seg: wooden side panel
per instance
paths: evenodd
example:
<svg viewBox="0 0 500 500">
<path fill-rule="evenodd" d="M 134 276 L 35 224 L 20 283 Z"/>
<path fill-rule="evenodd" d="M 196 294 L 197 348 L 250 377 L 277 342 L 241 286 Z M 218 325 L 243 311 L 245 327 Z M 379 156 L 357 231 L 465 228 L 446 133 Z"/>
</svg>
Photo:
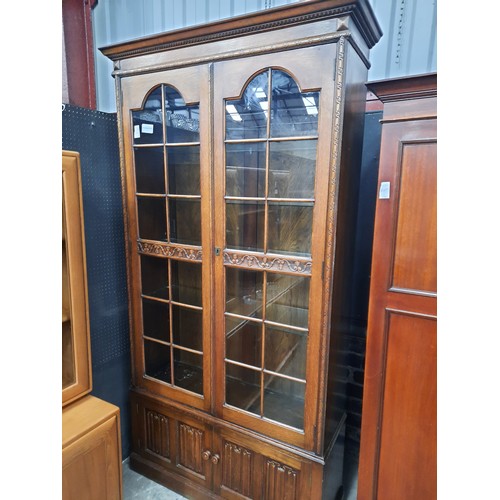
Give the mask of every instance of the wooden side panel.
<svg viewBox="0 0 500 500">
<path fill-rule="evenodd" d="M 118 442 L 118 432 L 117 417 L 113 417 L 88 433 L 70 445 L 63 449 L 62 456 L 62 499 L 67 500 L 116 500 L 121 499 L 121 469 L 120 452 Z"/>
<path fill-rule="evenodd" d="M 437 292 L 437 219 L 436 215 L 437 205 L 437 142 L 411 142 L 402 144 L 400 169 L 401 173 L 400 198 L 398 210 L 398 215 L 392 287 L 396 288 L 435 293 Z"/>
<path fill-rule="evenodd" d="M 430 499 L 435 497 L 436 473 L 436 368 L 437 362 L 436 323 L 435 319 L 398 312 L 388 312 L 388 318 L 385 379 L 383 401 L 383 415 L 381 433 L 377 498 L 393 498 Z"/>
</svg>

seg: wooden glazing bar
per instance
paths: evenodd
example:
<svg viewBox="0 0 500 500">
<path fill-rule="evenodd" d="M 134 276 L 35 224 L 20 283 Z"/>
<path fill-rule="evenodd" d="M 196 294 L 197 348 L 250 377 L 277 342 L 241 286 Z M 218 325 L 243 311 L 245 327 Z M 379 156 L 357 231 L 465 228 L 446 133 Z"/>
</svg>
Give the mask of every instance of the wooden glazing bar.
<svg viewBox="0 0 500 500">
<path fill-rule="evenodd" d="M 272 137 L 274 138 L 268 137 L 267 139 L 263 138 L 234 139 L 226 139 L 224 144 L 244 143 L 248 143 L 281 142 L 311 140 L 317 140 L 319 136 L 315 135 L 311 135 L 307 136 L 299 136 L 277 137 Z"/>
<path fill-rule="evenodd" d="M 261 202 L 265 201 L 265 198 L 261 197 L 247 197 L 231 196 L 227 196 L 227 195 L 223 197 L 225 200 L 234 201 L 252 201 L 256 202 L 261 201 Z"/>
<path fill-rule="evenodd" d="M 182 303 L 171 300 L 170 303 L 173 305 L 178 306 L 189 309 L 200 311 L 201 311 L 204 309 L 200 306 L 196 306 Z"/>
<path fill-rule="evenodd" d="M 201 143 L 198 141 L 194 142 L 179 142 L 173 143 L 167 142 L 166 145 L 168 147 L 174 147 L 193 146 L 199 146 Z"/>
<path fill-rule="evenodd" d="M 148 148 L 153 148 L 162 147 L 165 145 L 162 143 L 149 143 L 145 144 L 133 144 L 133 148 L 138 148 L 142 149 L 143 148 L 147 149 Z"/>
<path fill-rule="evenodd" d="M 196 199 L 200 200 L 201 199 L 201 195 L 190 195 L 172 194 L 168 194 L 167 197 L 169 199 Z"/>
<path fill-rule="evenodd" d="M 264 374 L 272 375 L 273 377 L 277 377 L 281 378 L 300 383 L 305 384 L 306 384 L 306 380 L 305 380 L 291 376 L 276 372 L 264 369 L 264 371 L 263 369 Z M 270 381 L 265 385 L 269 385 Z"/>
<path fill-rule="evenodd" d="M 171 300 L 171 262 L 169 258 L 168 263 L 168 284 L 169 284 L 168 288 L 169 308 L 169 331 L 170 345 L 171 343 L 170 350 L 170 363 L 171 385 L 175 385 L 174 382 L 175 378 L 174 377 L 174 363 L 173 346 L 172 348 L 173 342 L 173 312 Z"/>
<path fill-rule="evenodd" d="M 256 367 L 252 365 L 247 365 L 247 364 L 236 361 L 226 358 L 225 357 L 224 361 L 230 364 L 250 369 L 254 371 L 262 372 L 262 368 Z"/>
<path fill-rule="evenodd" d="M 171 345 L 170 342 L 166 342 L 152 337 L 146 336 L 148 335 L 143 335 L 143 339 L 167 346 L 169 347 Z"/>
<path fill-rule="evenodd" d="M 168 176 L 168 160 L 167 149 L 165 145 L 163 147 L 163 154 L 164 158 L 163 160 L 164 172 L 165 192 L 168 196 L 169 191 Z M 163 139 L 164 145 L 166 142 L 166 124 L 165 101 L 165 90 L 164 85 L 161 86 L 162 92 L 162 101 L 161 105 L 162 107 L 163 129 Z M 168 197 L 166 203 L 166 229 L 167 241 L 170 242 L 170 230 L 169 207 Z"/>
<path fill-rule="evenodd" d="M 166 198 L 167 195 L 165 194 L 144 193 L 142 193 L 136 192 L 138 193 L 135 193 L 137 197 L 143 197 L 160 198 Z"/>
<path fill-rule="evenodd" d="M 315 198 L 274 198 L 270 197 L 266 200 L 269 202 L 276 203 L 299 203 L 297 204 L 309 203 L 313 204 L 315 200 L 313 199 Z"/>
<path fill-rule="evenodd" d="M 145 294 L 141 294 L 141 298 L 150 300 L 167 304 L 170 302 L 168 299 L 165 299 L 157 297 L 150 296 Z"/>
<path fill-rule="evenodd" d="M 172 344 L 172 347 L 177 349 L 181 350 L 195 354 L 203 356 L 203 352 L 182 346 L 181 346 L 177 344 Z"/>
<path fill-rule="evenodd" d="M 260 415 L 262 419 L 264 412 L 264 382 L 265 382 L 263 369 L 265 365 L 265 335 L 266 331 L 265 324 L 266 315 L 267 297 L 267 274 L 264 270 L 262 278 L 263 279 L 263 283 L 262 290 L 263 288 L 262 306 L 262 315 L 261 338 L 261 365 L 262 369 L 261 372 L 260 395 Z"/>
<path fill-rule="evenodd" d="M 299 327 L 291 325 L 280 323 L 268 320 L 264 320 L 267 325 L 283 328 L 293 330 L 298 332 L 302 332 L 307 333 L 309 330 L 307 328 Z M 280 294 L 279 298 L 281 296 L 284 294 Z"/>
<path fill-rule="evenodd" d="M 231 318 L 244 320 L 257 323 L 262 323 L 262 319 L 258 318 L 245 316 L 233 313 L 225 312 L 225 316 L 227 316 Z M 228 335 L 230 334 L 226 334 L 226 336 Z"/>
</svg>

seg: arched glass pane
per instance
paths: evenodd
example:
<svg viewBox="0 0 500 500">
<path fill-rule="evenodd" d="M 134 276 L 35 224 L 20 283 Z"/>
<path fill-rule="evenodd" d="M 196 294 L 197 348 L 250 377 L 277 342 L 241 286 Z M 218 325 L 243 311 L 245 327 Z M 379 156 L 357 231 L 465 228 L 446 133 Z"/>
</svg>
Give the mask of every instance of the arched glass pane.
<svg viewBox="0 0 500 500">
<path fill-rule="evenodd" d="M 199 142 L 199 105 L 187 105 L 179 93 L 172 87 L 164 85 L 165 103 L 166 133 L 166 143 L 180 143 Z"/>
<path fill-rule="evenodd" d="M 149 96 L 146 101 L 142 110 L 132 111 L 133 129 L 133 138 L 134 144 L 159 144 L 163 143 L 163 125 L 161 97 L 161 87 L 157 87 Z"/>
<path fill-rule="evenodd" d="M 286 73 L 280 70 L 272 70 L 271 82 L 272 92 L 271 102 L 270 133 L 271 137 L 313 136 L 317 134 L 319 106 L 319 92 L 313 92 L 301 93 L 293 78 Z"/>
<path fill-rule="evenodd" d="M 253 78 L 247 86 L 240 100 L 226 100 L 226 139 L 239 139 L 262 138 L 267 136 L 267 121 L 269 104 L 268 89 L 268 71 L 266 70 Z"/>
</svg>

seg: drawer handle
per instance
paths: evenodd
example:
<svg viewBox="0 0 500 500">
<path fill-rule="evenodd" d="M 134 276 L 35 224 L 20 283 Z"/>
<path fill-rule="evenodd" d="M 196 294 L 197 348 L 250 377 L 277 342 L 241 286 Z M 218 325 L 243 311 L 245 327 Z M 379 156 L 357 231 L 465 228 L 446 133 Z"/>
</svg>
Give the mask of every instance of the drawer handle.
<svg viewBox="0 0 500 500">
<path fill-rule="evenodd" d="M 213 464 L 217 464 L 219 462 L 220 458 L 221 457 L 217 454 L 214 454 L 211 458 L 211 460 Z"/>
<path fill-rule="evenodd" d="M 202 452 L 202 456 L 203 460 L 207 461 L 209 460 L 211 456 L 211 452 L 208 450 L 206 450 Z"/>
</svg>

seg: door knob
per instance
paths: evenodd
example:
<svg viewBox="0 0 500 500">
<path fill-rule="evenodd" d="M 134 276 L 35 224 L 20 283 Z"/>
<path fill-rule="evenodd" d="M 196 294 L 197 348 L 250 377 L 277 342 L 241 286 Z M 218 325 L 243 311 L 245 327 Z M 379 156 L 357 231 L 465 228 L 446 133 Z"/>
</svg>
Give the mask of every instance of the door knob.
<svg viewBox="0 0 500 500">
<path fill-rule="evenodd" d="M 219 462 L 220 458 L 221 457 L 217 454 L 213 454 L 215 455 L 212 455 L 211 460 L 213 464 L 217 464 Z"/>
<path fill-rule="evenodd" d="M 208 450 L 206 450 L 202 452 L 202 456 L 203 460 L 209 460 L 211 456 L 211 452 Z"/>
</svg>

